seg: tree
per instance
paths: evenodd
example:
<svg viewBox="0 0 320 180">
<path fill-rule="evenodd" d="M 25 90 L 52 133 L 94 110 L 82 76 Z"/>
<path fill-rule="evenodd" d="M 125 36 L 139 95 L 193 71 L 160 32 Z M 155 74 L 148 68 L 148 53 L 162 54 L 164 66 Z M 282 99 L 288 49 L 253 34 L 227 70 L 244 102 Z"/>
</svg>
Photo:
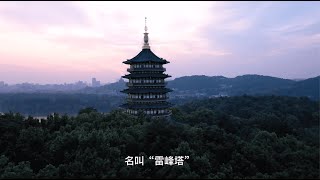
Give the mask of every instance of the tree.
<svg viewBox="0 0 320 180">
<path fill-rule="evenodd" d="M 80 115 L 81 114 L 85 113 L 90 114 L 92 112 L 97 112 L 97 109 L 96 109 L 92 107 L 86 107 L 88 108 L 81 109 L 78 114 Z"/>
</svg>

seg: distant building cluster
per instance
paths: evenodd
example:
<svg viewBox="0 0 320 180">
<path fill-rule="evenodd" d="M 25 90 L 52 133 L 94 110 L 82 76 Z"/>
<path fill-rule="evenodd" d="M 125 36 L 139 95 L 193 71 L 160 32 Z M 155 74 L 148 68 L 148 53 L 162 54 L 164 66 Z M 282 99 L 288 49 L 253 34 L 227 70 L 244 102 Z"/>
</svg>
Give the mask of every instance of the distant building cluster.
<svg viewBox="0 0 320 180">
<path fill-rule="evenodd" d="M 5 81 L 0 81 L 0 87 L 4 87 L 9 85 L 4 82 Z"/>
<path fill-rule="evenodd" d="M 91 84 L 84 81 L 78 81 L 74 83 L 53 84 L 44 84 L 32 83 L 24 82 L 26 83 L 15 84 L 9 85 L 3 81 L 0 81 L 0 93 L 17 92 L 58 92 L 73 91 L 82 89 L 87 87 Z M 98 87 L 102 86 L 101 82 L 96 80 L 96 78 L 92 78 L 92 82 L 91 86 L 94 87 Z"/>
<path fill-rule="evenodd" d="M 96 78 L 92 78 L 92 87 L 97 87 L 101 86 L 101 85 L 100 81 L 97 81 Z"/>
</svg>

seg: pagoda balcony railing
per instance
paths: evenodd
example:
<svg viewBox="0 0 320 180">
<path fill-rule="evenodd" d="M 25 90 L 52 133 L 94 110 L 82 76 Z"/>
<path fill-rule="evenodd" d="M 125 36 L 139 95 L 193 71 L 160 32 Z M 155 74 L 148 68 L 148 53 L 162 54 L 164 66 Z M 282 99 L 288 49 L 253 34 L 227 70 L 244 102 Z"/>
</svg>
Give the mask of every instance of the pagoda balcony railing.
<svg viewBox="0 0 320 180">
<path fill-rule="evenodd" d="M 136 83 L 128 82 L 125 84 L 129 87 L 142 86 L 166 86 L 167 84 L 167 82 L 153 83 Z"/>
<path fill-rule="evenodd" d="M 170 111 L 162 113 L 156 113 L 150 114 L 149 112 L 149 114 L 145 112 L 143 112 L 145 115 L 153 118 L 157 118 L 166 117 L 172 115 L 172 112 Z M 138 115 L 136 114 L 130 114 L 132 115 Z M 129 114 L 131 113 L 127 113 Z"/>
<path fill-rule="evenodd" d="M 159 117 L 159 118 L 164 116 L 168 116 L 172 115 L 172 111 L 170 110 L 166 110 L 168 111 L 163 113 L 159 113 L 147 114 L 145 112 L 146 115 L 154 117 Z"/>
<path fill-rule="evenodd" d="M 153 101 L 151 102 L 160 101 L 165 101 L 170 97 L 155 98 L 142 98 L 144 99 L 136 98 L 130 98 L 128 97 L 126 98 L 128 102 L 146 102 Z"/>
<path fill-rule="evenodd" d="M 162 68 L 164 67 L 160 68 L 127 68 L 128 73 L 129 72 L 136 71 L 166 71 L 166 68 Z"/>
</svg>

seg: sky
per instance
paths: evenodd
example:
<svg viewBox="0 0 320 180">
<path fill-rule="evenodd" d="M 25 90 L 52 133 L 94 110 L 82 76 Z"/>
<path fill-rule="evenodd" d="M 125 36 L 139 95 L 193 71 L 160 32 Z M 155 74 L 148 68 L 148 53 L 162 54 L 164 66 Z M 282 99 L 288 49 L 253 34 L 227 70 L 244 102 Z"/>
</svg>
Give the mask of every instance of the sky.
<svg viewBox="0 0 320 180">
<path fill-rule="evenodd" d="M 12 2 L 0 2 L 0 80 L 10 84 L 26 82 L 43 84 L 52 83 L 72 83 L 80 80 L 90 83 L 93 76 L 103 83 L 115 82 L 123 75 L 127 74 L 126 69 L 129 67 L 122 62 L 135 56 L 142 50 L 145 21 L 146 16 L 151 49 L 156 55 L 169 61 L 165 66 L 168 74 L 172 75 L 172 79 L 183 76 L 198 75 L 234 77 L 246 74 L 257 74 L 284 78 L 289 79 L 314 77 L 320 75 L 320 2 L 274 2 L 270 1 L 260 2 L 219 2 L 211 1 L 177 2 L 173 1 L 161 2 L 123 2 L 76 1 L 50 2 L 22 2 Z"/>
</svg>

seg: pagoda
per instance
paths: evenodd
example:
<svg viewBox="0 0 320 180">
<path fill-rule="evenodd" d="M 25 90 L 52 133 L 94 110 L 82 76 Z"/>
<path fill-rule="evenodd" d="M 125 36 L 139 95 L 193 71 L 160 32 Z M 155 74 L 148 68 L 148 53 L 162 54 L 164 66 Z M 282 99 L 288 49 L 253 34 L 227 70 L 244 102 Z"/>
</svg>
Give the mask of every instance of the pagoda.
<svg viewBox="0 0 320 180">
<path fill-rule="evenodd" d="M 137 55 L 131 59 L 122 62 L 131 66 L 126 70 L 130 73 L 123 76 L 122 77 L 129 80 L 126 84 L 128 88 L 120 91 L 127 94 L 127 102 L 120 107 L 124 108 L 126 113 L 133 115 L 138 115 L 139 113 L 143 113 L 146 115 L 154 117 L 167 117 L 171 115 L 171 111 L 167 109 L 173 105 L 171 103 L 167 102 L 168 98 L 168 92 L 173 90 L 166 88 L 167 83 L 165 81 L 166 77 L 167 78 L 172 76 L 163 73 L 167 70 L 162 66 L 170 62 L 159 57 L 152 52 L 150 48 L 146 23 L 145 21 L 144 43 L 142 47 L 142 51 Z"/>
</svg>

